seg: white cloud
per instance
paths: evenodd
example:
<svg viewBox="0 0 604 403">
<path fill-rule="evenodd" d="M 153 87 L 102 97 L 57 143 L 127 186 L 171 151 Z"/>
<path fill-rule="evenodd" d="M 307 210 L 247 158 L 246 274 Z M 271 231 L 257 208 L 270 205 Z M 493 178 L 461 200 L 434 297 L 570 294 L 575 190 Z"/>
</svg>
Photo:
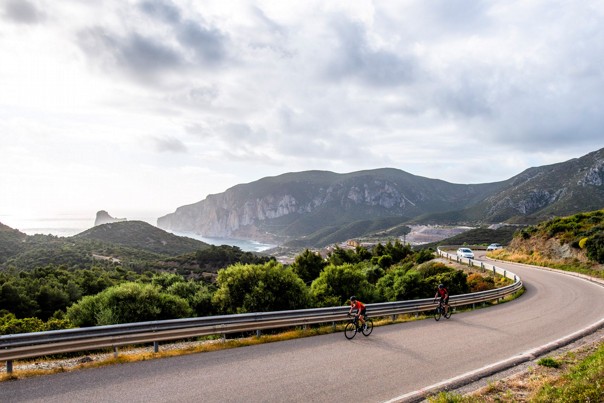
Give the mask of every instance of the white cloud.
<svg viewBox="0 0 604 403">
<path fill-rule="evenodd" d="M 566 161 L 603 147 L 604 47 L 604 8 L 599 2 L 541 1 L 436 1 L 324 2 L 238 1 L 142 0 L 90 2 L 66 1 L 6 0 L 0 4 L 0 52 L 6 56 L 0 66 L 0 145 L 6 157 L 0 160 L 0 188 L 12 197 L 0 199 L 0 212 L 7 214 L 20 209 L 31 211 L 109 210 L 113 215 L 129 215 L 114 209 L 168 212 L 238 184 L 285 172 L 319 169 L 347 172 L 389 166 L 418 175 L 460 183 L 483 183 L 508 179 L 529 167 Z M 43 203 L 39 192 L 49 194 Z"/>
</svg>

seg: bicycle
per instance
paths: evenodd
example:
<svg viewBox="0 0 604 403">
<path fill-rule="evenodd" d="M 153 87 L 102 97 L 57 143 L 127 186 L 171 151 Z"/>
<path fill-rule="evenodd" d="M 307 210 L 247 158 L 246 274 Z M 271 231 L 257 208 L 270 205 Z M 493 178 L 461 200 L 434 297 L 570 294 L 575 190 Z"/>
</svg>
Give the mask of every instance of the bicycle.
<svg viewBox="0 0 604 403">
<path fill-rule="evenodd" d="M 361 333 L 365 336 L 369 336 L 373 330 L 373 322 L 371 318 L 369 318 L 365 314 L 365 327 L 361 326 L 358 322 L 358 317 L 355 315 L 348 314 L 348 316 L 353 318 L 346 324 L 344 331 L 346 339 L 351 339 L 355 337 L 357 333 Z"/>
<path fill-rule="evenodd" d="M 449 319 L 450 318 L 452 314 L 452 310 L 450 305 L 446 311 L 444 306 L 443 301 L 439 301 L 439 303 L 435 311 L 434 315 L 434 319 L 437 321 L 441 320 L 440 319 L 442 315 L 443 316 L 447 319 Z"/>
</svg>

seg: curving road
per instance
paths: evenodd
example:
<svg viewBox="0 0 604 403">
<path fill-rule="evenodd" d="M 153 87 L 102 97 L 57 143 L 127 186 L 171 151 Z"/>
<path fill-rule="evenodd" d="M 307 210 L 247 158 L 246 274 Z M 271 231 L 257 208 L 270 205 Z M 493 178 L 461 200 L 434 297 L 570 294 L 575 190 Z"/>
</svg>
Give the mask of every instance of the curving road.
<svg viewBox="0 0 604 403">
<path fill-rule="evenodd" d="M 335 401 L 380 402 L 399 400 L 408 393 L 509 358 L 559 339 L 599 321 L 604 317 L 604 287 L 572 276 L 506 263 L 496 264 L 518 274 L 525 284 L 526 293 L 517 300 L 494 307 L 456 314 L 449 320 L 426 320 L 375 328 L 373 334 L 367 338 L 361 336 L 349 341 L 340 333 L 229 350 L 112 366 L 8 382 L 0 384 L 0 402 L 38 401 L 43 402 L 243 402 L 331 402 Z"/>
</svg>

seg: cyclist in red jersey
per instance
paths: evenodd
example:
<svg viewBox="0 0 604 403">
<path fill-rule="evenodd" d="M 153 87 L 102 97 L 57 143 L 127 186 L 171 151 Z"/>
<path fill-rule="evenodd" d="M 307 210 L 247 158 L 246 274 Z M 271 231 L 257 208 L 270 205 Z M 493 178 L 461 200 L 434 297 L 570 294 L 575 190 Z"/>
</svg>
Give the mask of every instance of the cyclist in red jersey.
<svg viewBox="0 0 604 403">
<path fill-rule="evenodd" d="M 357 300 L 356 296 L 351 296 L 350 298 L 350 302 L 351 306 L 349 311 L 349 315 L 352 311 L 356 309 L 357 311 L 358 312 L 354 315 L 360 320 L 362 328 L 366 330 L 365 318 L 364 320 L 366 313 L 366 309 L 365 305 L 361 302 Z"/>
<path fill-rule="evenodd" d="M 442 302 L 444 306 L 445 311 L 445 315 L 448 311 L 449 307 L 448 303 L 449 299 L 449 295 L 448 291 L 444 285 L 443 284 L 439 284 L 437 291 L 434 297 L 434 303 L 440 296 L 440 302 Z"/>
</svg>

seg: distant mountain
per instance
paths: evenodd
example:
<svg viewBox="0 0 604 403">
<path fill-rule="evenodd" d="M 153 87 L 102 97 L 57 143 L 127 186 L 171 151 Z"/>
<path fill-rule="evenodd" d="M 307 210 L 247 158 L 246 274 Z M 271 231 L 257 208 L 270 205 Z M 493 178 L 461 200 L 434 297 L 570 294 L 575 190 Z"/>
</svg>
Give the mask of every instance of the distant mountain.
<svg viewBox="0 0 604 403">
<path fill-rule="evenodd" d="M 115 218 L 110 215 L 107 211 L 101 210 L 97 212 L 94 225 L 96 226 L 99 225 L 110 223 L 127 221 L 127 219 L 125 218 Z"/>
<path fill-rule="evenodd" d="M 210 237 L 230 237 L 282 243 L 293 240 L 297 245 L 319 246 L 380 231 L 410 223 L 427 223 L 477 225 L 502 222 L 515 223 L 535 223 L 559 214 L 568 214 L 601 208 L 604 204 L 604 148 L 580 158 L 557 164 L 529 169 L 506 181 L 472 185 L 454 184 L 439 180 L 416 176 L 400 170 L 388 168 L 341 174 L 325 171 L 309 171 L 264 178 L 251 183 L 237 185 L 219 194 L 211 195 L 197 203 L 177 208 L 175 212 L 158 218 L 157 227 L 180 232 L 194 232 Z"/>
<path fill-rule="evenodd" d="M 159 254 L 174 256 L 185 254 L 208 248 L 209 244 L 191 238 L 185 237 L 177 236 L 142 221 L 126 221 L 99 225 L 85 231 L 72 237 L 76 239 L 82 239 L 95 240 L 110 243 L 140 250 L 144 250 Z"/>
<path fill-rule="evenodd" d="M 508 222 L 533 224 L 556 217 L 601 209 L 604 205 L 604 148 L 581 157 L 561 163 L 528 169 L 508 181 L 508 186 L 477 204 L 468 210 L 468 217 L 475 217 L 481 221 L 494 222 Z"/>
</svg>

